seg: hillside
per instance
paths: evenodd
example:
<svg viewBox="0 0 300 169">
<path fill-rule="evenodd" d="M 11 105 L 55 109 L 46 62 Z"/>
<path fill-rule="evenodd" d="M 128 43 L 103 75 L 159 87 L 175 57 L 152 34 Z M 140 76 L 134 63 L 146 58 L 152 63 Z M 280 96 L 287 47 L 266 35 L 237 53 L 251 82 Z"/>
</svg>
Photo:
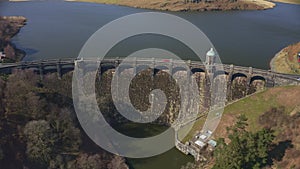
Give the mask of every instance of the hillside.
<svg viewBox="0 0 300 169">
<path fill-rule="evenodd" d="M 249 130 L 256 131 L 264 127 L 270 128 L 275 130 L 276 135 L 275 144 L 280 145 L 285 149 L 285 151 L 281 150 L 278 152 L 274 151 L 274 153 L 278 154 L 282 153 L 282 157 L 275 159 L 274 167 L 277 168 L 294 168 L 300 167 L 300 138 L 298 134 L 300 128 L 299 124 L 300 120 L 300 102 L 299 98 L 300 92 L 300 86 L 289 86 L 285 87 L 281 87 L 273 88 L 261 93 L 257 94 L 233 104 L 226 107 L 224 115 L 220 124 L 215 134 L 219 137 L 227 137 L 224 135 L 226 127 L 234 123 L 235 116 L 239 114 L 245 114 L 248 118 L 249 126 Z"/>
<path fill-rule="evenodd" d="M 300 74 L 300 65 L 297 60 L 297 53 L 300 52 L 300 42 L 293 44 L 283 49 L 279 52 L 276 55 L 272 60 L 270 64 L 271 68 L 271 70 L 277 72 L 281 73 Z"/>
<path fill-rule="evenodd" d="M 260 115 L 269 110 L 273 108 L 286 107 L 286 112 L 291 112 L 300 111 L 300 100 L 296 98 L 298 98 L 300 94 L 300 86 L 286 86 L 282 87 L 278 87 L 272 88 L 245 98 L 233 103 L 226 106 L 223 114 L 221 122 L 218 127 L 216 131 L 215 135 L 219 137 L 223 137 L 225 136 L 221 133 L 225 133 L 226 126 L 230 125 L 234 123 L 235 116 L 239 114 L 245 114 L 249 119 L 250 126 L 250 130 L 255 131 L 262 127 L 257 123 Z M 188 135 L 183 141 L 186 141 L 193 136 L 195 132 L 200 131 L 205 120 L 204 118 L 200 118 L 200 119 L 196 121 L 191 131 Z"/>
<path fill-rule="evenodd" d="M 300 120 L 300 100 L 298 99 L 300 94 L 300 86 L 287 86 L 283 87 L 278 87 L 269 89 L 251 96 L 229 105 L 226 107 L 220 123 L 214 134 L 214 138 L 227 137 L 226 128 L 234 124 L 238 115 L 245 114 L 248 119 L 249 126 L 248 130 L 254 132 L 266 127 L 275 130 L 276 136 L 274 146 L 278 148 L 274 149 L 275 154 L 273 167 L 278 168 L 289 168 L 294 166 L 299 167 L 300 165 L 300 139 L 298 133 L 300 128 L 299 124 Z M 200 131 L 205 119 L 199 119 L 195 124 L 191 132 L 185 140 L 185 141 L 192 137 L 195 133 Z M 281 145 L 284 150 L 277 150 Z M 276 154 L 281 153 L 280 159 Z"/>
</svg>

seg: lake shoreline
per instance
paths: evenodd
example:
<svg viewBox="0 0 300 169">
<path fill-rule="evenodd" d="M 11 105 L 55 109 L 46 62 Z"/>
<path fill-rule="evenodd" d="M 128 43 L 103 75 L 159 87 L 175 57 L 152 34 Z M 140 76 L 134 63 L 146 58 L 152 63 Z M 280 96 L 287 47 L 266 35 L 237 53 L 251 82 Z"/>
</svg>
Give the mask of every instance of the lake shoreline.
<svg viewBox="0 0 300 169">
<path fill-rule="evenodd" d="M 272 2 L 278 2 L 283 3 L 296 5 L 300 5 L 300 0 L 272 0 Z"/>
<path fill-rule="evenodd" d="M 27 19 L 25 17 L 21 16 L 0 16 L 0 25 L 1 23 L 0 32 L 1 36 L 0 37 L 0 51 L 5 53 L 5 57 L 2 62 L 16 62 L 20 61 L 26 56 L 26 52 L 16 47 L 16 45 L 12 42 L 12 38 L 17 35 L 22 27 L 26 25 L 26 23 Z"/>
<path fill-rule="evenodd" d="M 270 63 L 270 67 L 271 71 L 275 72 L 293 74 L 300 74 L 300 72 L 298 72 L 298 69 L 300 69 L 300 64 L 297 63 L 297 58 L 295 57 L 300 50 L 300 42 L 294 44 L 292 44 L 284 48 L 277 53 L 276 54 L 271 60 Z"/>
<path fill-rule="evenodd" d="M 153 2 L 143 1 L 133 2 L 129 0 L 116 1 L 106 0 L 64 0 L 67 2 L 83 2 L 96 3 L 114 5 L 145 9 L 165 11 L 185 12 L 190 11 L 221 11 L 254 10 L 262 10 L 274 8 L 276 4 L 272 2 L 263 0 L 239 0 L 230 2 L 228 1 L 215 1 L 217 2 L 209 1 L 200 1 L 197 3 L 188 2 L 188 3 L 178 0 L 174 0 L 166 2 L 165 0 L 157 0 Z"/>
<path fill-rule="evenodd" d="M 275 64 L 274 65 L 275 60 L 277 60 L 281 51 L 277 53 L 276 53 L 274 57 L 271 59 L 270 64 L 270 70 L 273 72 L 277 72 L 276 69 L 277 71 Z"/>
</svg>

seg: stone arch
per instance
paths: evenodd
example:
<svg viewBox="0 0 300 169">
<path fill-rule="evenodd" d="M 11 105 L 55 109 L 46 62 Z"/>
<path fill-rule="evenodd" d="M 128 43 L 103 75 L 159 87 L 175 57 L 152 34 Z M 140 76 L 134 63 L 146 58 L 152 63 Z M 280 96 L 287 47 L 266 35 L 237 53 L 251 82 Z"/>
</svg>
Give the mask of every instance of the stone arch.
<svg viewBox="0 0 300 169">
<path fill-rule="evenodd" d="M 229 73 L 225 71 L 221 70 L 219 70 L 215 72 L 214 73 L 213 79 L 214 78 L 218 77 L 216 76 L 224 75 L 228 76 Z"/>
<path fill-rule="evenodd" d="M 251 76 L 250 84 L 252 84 L 252 82 L 256 80 L 260 80 L 266 82 L 266 78 L 265 78 L 262 76 L 257 75 L 252 77 Z"/>
<path fill-rule="evenodd" d="M 247 78 L 247 75 L 243 73 L 236 73 L 232 75 L 231 81 L 235 80 L 236 78 L 241 77 Z"/>
<path fill-rule="evenodd" d="M 158 72 L 163 71 L 167 71 L 170 69 L 166 66 L 161 65 L 163 66 L 158 65 L 160 66 L 155 66 L 154 71 L 155 76 Z"/>
<path fill-rule="evenodd" d="M 188 71 L 186 68 L 182 67 L 174 67 L 172 71 L 173 75 L 174 74 L 179 71 Z"/>
<path fill-rule="evenodd" d="M 249 89 L 248 93 L 250 94 L 256 92 L 256 91 L 260 91 L 264 89 L 266 85 L 266 80 L 263 76 L 257 75 L 252 77 L 251 78 L 249 84 Z"/>
<path fill-rule="evenodd" d="M 144 71 L 148 69 L 150 69 L 152 68 L 148 65 L 137 65 L 136 67 L 136 71 L 139 72 Z"/>
<path fill-rule="evenodd" d="M 191 70 L 192 74 L 194 74 L 198 72 L 205 72 L 205 70 L 201 68 L 192 68 Z"/>
<path fill-rule="evenodd" d="M 30 67 L 26 68 L 26 70 L 30 70 L 35 72 L 40 73 L 38 72 L 39 70 L 39 69 L 35 67 Z M 16 69 L 11 69 L 11 74 L 14 70 Z M 72 70 L 73 72 L 73 69 Z"/>
<path fill-rule="evenodd" d="M 205 88 L 207 85 L 207 75 L 204 69 L 200 68 L 192 68 L 191 71 L 192 75 L 191 76 L 196 82 L 198 84 L 199 92 L 202 92 L 206 90 L 206 88 Z"/>
<path fill-rule="evenodd" d="M 162 65 L 157 65 L 159 66 L 155 66 L 155 69 L 162 70 L 168 70 L 170 69 L 166 66 Z"/>
<path fill-rule="evenodd" d="M 56 65 L 46 65 L 44 66 L 43 67 L 43 73 L 45 74 L 52 73 L 56 73 L 57 69 L 56 70 Z"/>
<path fill-rule="evenodd" d="M 66 73 L 70 72 L 74 70 L 74 68 L 69 66 L 67 67 L 62 66 L 61 69 L 61 75 L 68 74 Z"/>
<path fill-rule="evenodd" d="M 121 73 L 128 69 L 132 69 L 135 68 L 131 65 L 127 65 L 126 64 L 122 65 L 119 65 L 118 68 L 118 72 Z"/>
<path fill-rule="evenodd" d="M 115 66 L 110 64 L 109 65 L 107 64 L 103 65 L 101 65 L 101 74 L 104 74 L 106 72 L 112 70 L 110 69 L 115 69 Z"/>
<path fill-rule="evenodd" d="M 246 96 L 247 94 L 247 90 L 248 86 L 247 81 L 247 75 L 242 73 L 236 73 L 232 75 L 231 80 L 230 93 L 231 93 L 229 97 L 228 95 L 228 100 L 234 100 L 242 98 Z"/>
</svg>

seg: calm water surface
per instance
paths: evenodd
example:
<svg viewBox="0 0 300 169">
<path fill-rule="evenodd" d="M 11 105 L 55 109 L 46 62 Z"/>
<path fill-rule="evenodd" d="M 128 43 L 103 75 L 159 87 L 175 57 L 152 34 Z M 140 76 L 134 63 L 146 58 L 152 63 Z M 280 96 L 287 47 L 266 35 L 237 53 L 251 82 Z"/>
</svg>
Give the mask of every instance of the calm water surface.
<svg viewBox="0 0 300 169">
<path fill-rule="evenodd" d="M 243 11 L 221 12 L 168 12 L 184 18 L 188 20 L 200 28 L 210 39 L 215 46 L 223 62 L 246 66 L 251 66 L 260 68 L 269 69 L 269 62 L 274 55 L 282 48 L 286 45 L 300 41 L 300 5 L 293 5 L 278 3 L 276 8 L 263 11 Z M 43 2 L 24 2 L 10 3 L 6 2 L 0 3 L 0 15 L 20 15 L 25 16 L 28 20 L 27 24 L 13 40 L 18 47 L 26 51 L 27 55 L 23 60 L 35 60 L 51 58 L 77 57 L 82 46 L 91 35 L 102 26 L 113 20 L 126 15 L 140 12 L 151 11 L 148 10 L 109 5 L 86 3 L 51 1 L 45 1 Z M 191 156 L 186 156 L 175 149 L 173 149 L 163 154 L 155 157 L 144 159 L 129 159 L 129 163 L 133 169 L 179 169 L 182 164 L 192 160 Z M 162 40 L 158 40 L 154 37 L 148 37 L 146 42 L 145 38 L 137 38 L 133 39 L 122 47 L 115 53 L 121 55 L 134 48 L 140 48 L 145 47 L 144 43 L 151 44 L 173 46 L 174 50 L 178 48 L 171 42 Z M 189 59 L 186 55 L 184 59 Z M 178 51 L 184 54 L 184 51 Z"/>
<path fill-rule="evenodd" d="M 278 3 L 276 8 L 262 11 L 243 11 L 221 12 L 169 12 L 188 20 L 200 28 L 210 39 L 215 46 L 223 62 L 246 66 L 250 66 L 267 69 L 269 68 L 269 62 L 276 52 L 277 52 L 286 45 L 300 41 L 300 5 L 293 5 Z M 70 2 L 50 1 L 42 2 L 24 2 L 10 3 L 6 2 L 0 4 L 0 15 L 22 15 L 28 18 L 28 23 L 14 39 L 17 46 L 25 50 L 28 53 L 24 60 L 31 60 L 52 58 L 73 57 L 77 57 L 82 46 L 91 35 L 102 26 L 111 21 L 125 15 L 141 12 L 149 11 L 151 10 L 138 9 L 126 7 L 99 4 Z M 141 38 L 130 42 L 131 46 L 122 47 L 126 50 L 130 48 L 139 46 L 142 48 L 146 40 Z M 166 42 L 155 41 L 155 43 L 164 46 Z M 121 55 L 125 51 L 119 50 L 121 52 L 116 54 Z M 172 42 L 167 44 L 172 46 Z M 175 45 L 174 50 L 178 50 Z M 151 38 L 147 38 L 151 42 Z"/>
</svg>

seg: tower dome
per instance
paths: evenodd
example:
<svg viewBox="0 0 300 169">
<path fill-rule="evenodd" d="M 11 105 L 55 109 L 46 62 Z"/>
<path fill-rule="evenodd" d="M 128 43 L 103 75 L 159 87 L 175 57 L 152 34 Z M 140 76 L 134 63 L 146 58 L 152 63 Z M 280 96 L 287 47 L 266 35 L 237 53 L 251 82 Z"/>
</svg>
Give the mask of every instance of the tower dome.
<svg viewBox="0 0 300 169">
<path fill-rule="evenodd" d="M 216 54 L 213 48 L 211 48 L 206 54 L 206 64 L 211 65 L 213 65 L 215 63 L 216 59 Z"/>
<path fill-rule="evenodd" d="M 215 56 L 215 52 L 213 48 L 211 48 L 207 53 L 206 55 L 209 56 Z"/>
<path fill-rule="evenodd" d="M 206 61 L 205 63 L 207 67 L 206 67 L 208 70 L 207 69 L 208 73 L 213 73 L 213 72 L 215 68 L 214 65 L 215 67 L 216 55 L 216 54 L 213 48 L 211 48 L 206 54 Z"/>
</svg>

